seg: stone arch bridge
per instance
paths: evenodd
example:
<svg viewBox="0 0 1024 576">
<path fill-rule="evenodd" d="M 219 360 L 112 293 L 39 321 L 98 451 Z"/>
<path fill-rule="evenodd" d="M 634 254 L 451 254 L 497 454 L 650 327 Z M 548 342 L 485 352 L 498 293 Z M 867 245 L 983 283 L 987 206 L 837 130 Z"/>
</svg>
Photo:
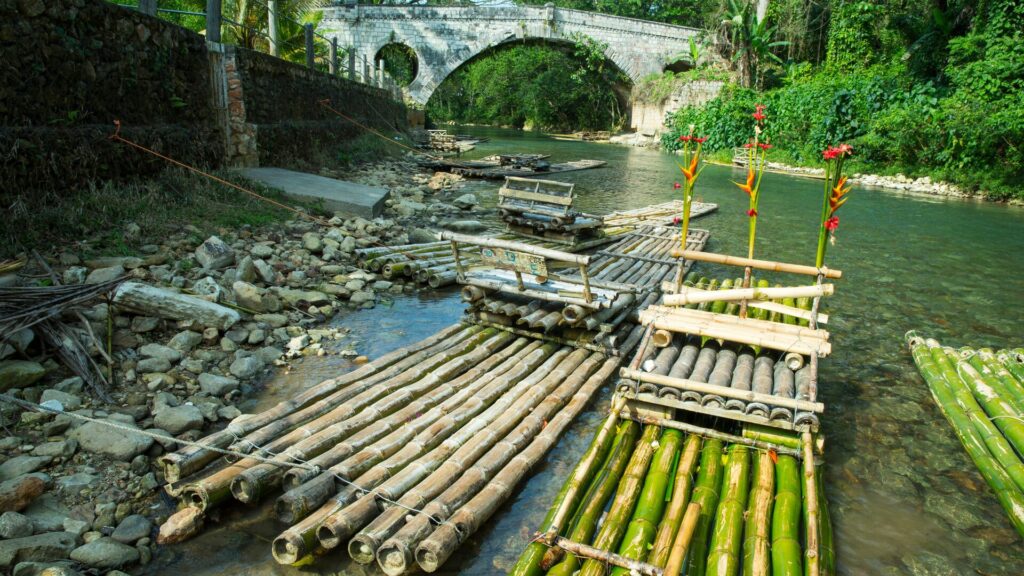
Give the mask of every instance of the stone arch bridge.
<svg viewBox="0 0 1024 576">
<path fill-rule="evenodd" d="M 418 103 L 425 104 L 439 84 L 458 67 L 487 49 L 513 41 L 536 40 L 573 43 L 577 34 L 584 34 L 607 45 L 606 57 L 630 78 L 634 84 L 651 73 L 660 73 L 673 57 L 688 50 L 689 39 L 701 31 L 691 28 L 551 6 L 459 6 L 455 7 L 359 5 L 354 4 L 326 8 L 318 31 L 328 37 L 336 37 L 339 45 L 351 48 L 357 61 L 373 62 L 379 50 L 390 43 L 401 43 L 411 47 L 417 57 L 417 75 L 408 88 L 408 96 Z"/>
</svg>

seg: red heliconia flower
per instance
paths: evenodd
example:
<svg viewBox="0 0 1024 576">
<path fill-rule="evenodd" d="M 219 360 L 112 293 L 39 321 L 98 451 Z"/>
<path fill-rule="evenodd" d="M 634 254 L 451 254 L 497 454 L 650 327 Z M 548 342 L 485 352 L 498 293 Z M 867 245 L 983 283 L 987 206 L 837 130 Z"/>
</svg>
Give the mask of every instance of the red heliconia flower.
<svg viewBox="0 0 1024 576">
<path fill-rule="evenodd" d="M 823 151 L 823 159 L 827 161 L 835 159 L 839 155 L 838 148 L 830 147 Z"/>
<path fill-rule="evenodd" d="M 760 103 L 755 105 L 755 109 L 759 112 L 763 112 L 766 108 L 766 105 Z"/>
<path fill-rule="evenodd" d="M 765 119 L 766 119 L 766 115 L 759 111 L 758 111 L 753 114 L 752 113 L 752 117 L 760 123 L 761 122 Z"/>
<path fill-rule="evenodd" d="M 706 142 L 708 138 L 706 137 L 694 137 L 693 140 L 699 144 Z"/>
<path fill-rule="evenodd" d="M 773 147 L 771 144 L 765 143 L 758 143 L 758 147 L 762 149 L 763 150 L 767 150 L 772 148 Z"/>
<path fill-rule="evenodd" d="M 678 225 L 682 222 L 682 220 L 680 216 L 676 216 L 674 217 L 673 218 L 673 224 Z"/>
<path fill-rule="evenodd" d="M 747 215 L 750 217 L 755 217 L 759 214 L 758 213 L 755 209 L 751 209 L 747 211 Z"/>
<path fill-rule="evenodd" d="M 681 135 L 678 140 L 684 142 L 688 142 L 692 140 L 694 138 L 690 135 Z"/>
<path fill-rule="evenodd" d="M 825 223 L 826 229 L 830 232 L 834 232 L 838 228 L 839 222 L 839 217 L 835 216 L 830 217 Z"/>
<path fill-rule="evenodd" d="M 673 188 L 675 189 L 679 189 L 681 188 L 681 184 L 678 182 L 674 182 Z"/>
<path fill-rule="evenodd" d="M 851 145 L 843 143 L 836 148 L 840 154 L 845 155 L 851 155 L 853 150 Z"/>
<path fill-rule="evenodd" d="M 753 148 L 754 146 L 754 144 L 750 142 L 743 144 L 743 148 L 748 149 Z"/>
</svg>

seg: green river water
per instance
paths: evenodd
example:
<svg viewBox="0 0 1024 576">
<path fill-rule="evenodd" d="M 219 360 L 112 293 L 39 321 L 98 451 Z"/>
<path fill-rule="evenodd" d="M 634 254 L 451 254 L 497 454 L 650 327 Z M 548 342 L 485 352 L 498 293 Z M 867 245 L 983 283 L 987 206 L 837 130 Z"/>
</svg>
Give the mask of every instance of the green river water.
<svg viewBox="0 0 1024 576">
<path fill-rule="evenodd" d="M 826 487 L 834 528 L 839 573 L 850 575 L 1024 575 L 1024 546 L 933 402 L 908 353 L 902 335 L 911 328 L 953 346 L 1000 347 L 1024 345 L 1024 209 L 980 202 L 919 196 L 856 187 L 841 212 L 836 245 L 830 248 L 828 264 L 845 272 L 828 304 L 835 352 L 821 364 L 820 398 L 827 404 L 821 427 L 826 437 Z M 470 128 L 462 130 L 492 137 L 465 157 L 514 152 L 549 153 L 553 162 L 584 158 L 606 160 L 607 167 L 563 175 L 557 179 L 576 182 L 579 209 L 598 214 L 666 201 L 679 196 L 671 185 L 681 177 L 671 154 L 619 146 L 564 141 L 508 130 Z M 579 458 L 606 410 L 611 390 L 605 387 L 553 450 L 495 516 L 443 567 L 443 574 L 500 575 L 514 563 L 571 468 Z M 270 554 L 270 541 L 283 527 L 267 517 L 268 506 L 246 509 L 240 505 L 221 510 L 203 535 L 187 543 L 161 550 L 149 573 L 227 574 L 381 574 L 350 562 L 345 554 L 333 553 L 302 569 L 276 565 Z M 767 173 L 762 185 L 757 256 L 790 262 L 813 263 L 821 196 L 821 181 Z M 458 319 L 463 308 L 454 289 L 408 297 L 334 320 L 351 331 L 358 350 L 373 357 L 431 334 Z M 729 182 L 744 175 L 730 168 L 709 166 L 698 183 L 697 198 L 719 204 L 719 211 L 694 223 L 713 232 L 707 250 L 742 255 L 746 252 L 746 196 Z M 253 407 L 257 409 L 351 367 L 345 359 L 330 356 L 307 359 L 289 373 L 276 375 Z M 474 191 L 486 207 L 494 206 L 497 183 L 475 181 L 457 192 Z"/>
</svg>

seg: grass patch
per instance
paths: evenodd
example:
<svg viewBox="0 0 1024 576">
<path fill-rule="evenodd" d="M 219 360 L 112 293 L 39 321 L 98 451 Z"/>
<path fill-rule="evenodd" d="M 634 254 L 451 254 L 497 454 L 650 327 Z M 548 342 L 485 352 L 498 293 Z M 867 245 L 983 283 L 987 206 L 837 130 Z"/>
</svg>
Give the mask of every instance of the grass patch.
<svg viewBox="0 0 1024 576">
<path fill-rule="evenodd" d="M 338 146 L 334 158 L 323 158 L 322 165 L 333 165 L 340 168 L 348 168 L 365 163 L 399 157 L 408 151 L 404 146 L 412 147 L 412 143 L 407 135 L 401 135 L 401 141 L 393 142 L 375 134 L 364 133 Z"/>
<path fill-rule="evenodd" d="M 88 251 L 113 255 L 136 254 L 136 243 L 159 241 L 189 225 L 197 228 L 205 236 L 222 228 L 257 227 L 295 217 L 294 213 L 184 169 L 170 167 L 154 179 L 91 184 L 82 190 L 34 195 L 26 193 L 17 196 L 5 206 L 0 228 L 0 258 L 9 257 L 26 250 L 35 249 L 45 252 L 60 250 L 89 241 Z M 214 172 L 217 176 L 289 206 L 301 208 L 316 214 L 327 214 L 320 206 L 297 201 L 226 170 Z M 125 225 L 132 221 L 140 227 L 142 233 L 133 239 L 125 235 Z"/>
</svg>

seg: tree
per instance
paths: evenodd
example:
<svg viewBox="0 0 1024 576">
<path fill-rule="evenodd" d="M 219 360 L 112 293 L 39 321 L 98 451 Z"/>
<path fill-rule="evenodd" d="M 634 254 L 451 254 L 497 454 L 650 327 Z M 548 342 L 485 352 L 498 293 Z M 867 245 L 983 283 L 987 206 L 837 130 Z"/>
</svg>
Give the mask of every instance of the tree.
<svg viewBox="0 0 1024 576">
<path fill-rule="evenodd" d="M 767 2 L 759 2 L 755 5 L 751 0 L 728 0 L 724 18 L 722 22 L 733 61 L 737 62 L 737 66 L 741 85 L 748 88 L 761 85 L 760 64 L 765 60 L 771 60 L 781 64 L 782 60 L 771 50 L 774 48 L 787 45 L 786 41 L 773 41 L 777 28 L 768 25 L 768 19 L 758 15 L 767 12 Z"/>
</svg>

